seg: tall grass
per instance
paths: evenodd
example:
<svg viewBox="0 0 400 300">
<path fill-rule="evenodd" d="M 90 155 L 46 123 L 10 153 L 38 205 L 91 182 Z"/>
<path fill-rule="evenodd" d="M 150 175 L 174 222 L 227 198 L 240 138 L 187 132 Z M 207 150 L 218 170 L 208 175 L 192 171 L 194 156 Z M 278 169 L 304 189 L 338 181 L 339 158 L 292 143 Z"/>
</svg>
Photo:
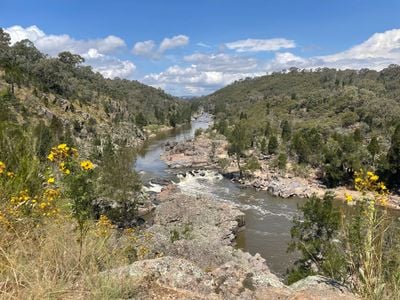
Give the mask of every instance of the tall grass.
<svg viewBox="0 0 400 300">
<path fill-rule="evenodd" d="M 7 232 L 0 237 L 0 299 L 94 299 L 126 298 L 134 296 L 133 284 L 120 282 L 121 278 L 115 279 L 101 272 L 120 266 L 130 264 L 126 249 L 124 246 L 115 247 L 115 232 L 110 236 L 99 237 L 95 232 L 94 226 L 84 241 L 84 245 L 80 260 L 79 255 L 80 247 L 76 240 L 73 223 L 69 218 L 60 218 L 48 222 L 39 229 L 34 228 L 21 232 Z"/>
</svg>

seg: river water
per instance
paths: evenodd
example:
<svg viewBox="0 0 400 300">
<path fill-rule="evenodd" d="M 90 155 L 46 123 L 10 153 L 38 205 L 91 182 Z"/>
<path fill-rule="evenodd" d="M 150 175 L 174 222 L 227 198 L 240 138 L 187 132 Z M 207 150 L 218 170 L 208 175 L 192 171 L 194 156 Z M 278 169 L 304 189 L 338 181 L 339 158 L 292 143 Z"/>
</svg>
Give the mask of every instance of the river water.
<svg viewBox="0 0 400 300">
<path fill-rule="evenodd" d="M 240 233 L 237 240 L 237 246 L 253 254 L 258 253 L 265 258 L 272 272 L 279 275 L 284 275 L 288 267 L 290 267 L 295 259 L 295 254 L 287 254 L 286 250 L 290 237 L 291 220 L 298 213 L 297 205 L 302 204 L 305 200 L 298 198 L 287 199 L 271 196 L 268 192 L 242 188 L 212 171 L 205 172 L 204 176 L 192 176 L 188 174 L 186 177 L 177 176 L 177 170 L 170 170 L 160 157 L 164 150 L 164 144 L 168 141 L 180 141 L 193 138 L 195 130 L 199 128 L 207 128 L 210 123 L 210 115 L 204 114 L 190 125 L 161 134 L 147 142 L 137 157 L 135 168 L 141 176 L 143 182 L 146 186 L 151 179 L 159 178 L 172 180 L 177 183 L 182 192 L 191 195 L 200 195 L 211 196 L 221 201 L 227 201 L 235 204 L 245 213 L 246 229 Z"/>
</svg>

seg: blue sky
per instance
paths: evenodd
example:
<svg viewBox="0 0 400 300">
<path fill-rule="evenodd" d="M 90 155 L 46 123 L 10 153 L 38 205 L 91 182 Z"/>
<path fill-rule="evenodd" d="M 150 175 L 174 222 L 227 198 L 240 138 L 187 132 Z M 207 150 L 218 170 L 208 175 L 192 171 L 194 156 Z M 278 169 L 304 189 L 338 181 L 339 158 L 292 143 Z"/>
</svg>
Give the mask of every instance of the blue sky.
<svg viewBox="0 0 400 300">
<path fill-rule="evenodd" d="M 293 66 L 304 68 L 330 67 L 341 68 L 368 68 L 381 69 L 391 63 L 400 63 L 400 1 L 336 0 L 329 1 L 319 0 L 265 1 L 259 0 L 211 0 L 191 1 L 187 0 L 127 1 L 57 0 L 37 1 L 2 0 L 0 12 L 0 25 L 10 33 L 14 42 L 23 38 L 30 38 L 39 49 L 53 56 L 64 50 L 75 52 L 85 57 L 87 63 L 107 77 L 120 77 L 134 79 L 162 88 L 175 95 L 199 95 L 209 93 L 237 79 L 261 75 Z"/>
</svg>

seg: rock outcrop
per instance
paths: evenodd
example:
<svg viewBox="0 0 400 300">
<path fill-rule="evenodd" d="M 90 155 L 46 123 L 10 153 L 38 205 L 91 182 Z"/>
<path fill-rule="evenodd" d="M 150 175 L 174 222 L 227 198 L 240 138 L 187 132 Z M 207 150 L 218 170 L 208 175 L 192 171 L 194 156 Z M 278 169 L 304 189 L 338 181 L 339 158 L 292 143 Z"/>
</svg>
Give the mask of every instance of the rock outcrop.
<svg viewBox="0 0 400 300">
<path fill-rule="evenodd" d="M 152 237 L 151 241 L 148 246 L 150 250 L 149 259 L 138 261 L 130 265 L 107 272 L 104 276 L 111 276 L 121 278 L 128 277 L 130 282 L 134 282 L 138 294 L 134 296 L 139 299 L 356 299 L 347 289 L 334 281 L 319 276 L 306 279 L 291 286 L 286 286 L 278 277 L 271 273 L 264 259 L 258 254 L 253 256 L 234 247 L 235 235 L 244 225 L 244 214 L 232 204 L 218 201 L 214 199 L 193 197 L 181 194 L 175 186 L 170 185 L 160 193 L 158 199 L 160 203 L 154 213 L 154 224 L 146 230 Z"/>
</svg>

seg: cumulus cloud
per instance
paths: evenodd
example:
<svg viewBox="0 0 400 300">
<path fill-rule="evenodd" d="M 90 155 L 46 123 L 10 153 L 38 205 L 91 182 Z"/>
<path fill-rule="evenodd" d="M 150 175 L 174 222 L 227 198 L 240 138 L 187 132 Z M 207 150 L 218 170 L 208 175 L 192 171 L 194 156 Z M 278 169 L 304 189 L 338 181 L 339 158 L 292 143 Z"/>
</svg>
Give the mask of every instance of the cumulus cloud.
<svg viewBox="0 0 400 300">
<path fill-rule="evenodd" d="M 126 78 L 130 76 L 135 71 L 136 67 L 131 61 L 125 60 L 121 60 L 115 57 L 99 53 L 97 49 L 90 49 L 87 53 L 82 56 L 86 59 L 86 63 L 92 66 L 94 70 L 100 73 L 107 78 L 115 78 L 117 77 L 122 78 Z"/>
<path fill-rule="evenodd" d="M 154 41 L 152 40 L 147 40 L 149 41 L 138 42 L 135 44 L 132 50 L 133 53 L 140 56 L 151 56 L 154 52 L 156 46 Z"/>
<path fill-rule="evenodd" d="M 17 25 L 5 29 L 6 32 L 10 34 L 12 44 L 27 38 L 32 41 L 38 49 L 47 54 L 54 56 L 63 51 L 69 51 L 73 53 L 78 54 L 85 58 L 87 64 L 91 65 L 95 71 L 99 72 L 106 77 L 110 78 L 119 77 L 130 77 L 136 68 L 132 61 L 123 60 L 111 55 L 113 52 L 126 47 L 126 43 L 119 37 L 112 35 L 100 39 L 78 40 L 73 38 L 66 34 L 56 35 L 47 34 L 36 26 L 22 27 Z"/>
<path fill-rule="evenodd" d="M 160 45 L 159 50 L 162 54 L 165 50 L 171 49 L 184 46 L 188 44 L 189 42 L 189 37 L 188 37 L 184 35 L 178 35 L 171 38 L 164 38 Z"/>
<path fill-rule="evenodd" d="M 96 49 L 102 53 L 110 53 L 118 49 L 126 46 L 125 42 L 121 38 L 111 35 L 103 39 L 83 40 L 77 40 L 66 34 L 58 35 L 48 35 L 36 26 L 32 26 L 24 28 L 17 25 L 5 29 L 6 32 L 10 34 L 11 42 L 14 43 L 26 39 L 31 40 L 36 46 L 40 50 L 51 55 L 56 55 L 62 51 L 69 51 L 81 55 L 87 53 L 89 49 Z"/>
<path fill-rule="evenodd" d="M 266 71 L 275 71 L 285 69 L 292 67 L 306 68 L 308 69 L 325 67 L 341 69 L 359 69 L 366 68 L 380 70 L 391 64 L 400 64 L 400 29 L 395 29 L 380 33 L 376 33 L 364 42 L 349 49 L 335 54 L 322 56 L 317 56 L 306 58 L 300 57 L 288 52 L 275 54 L 275 58 L 267 63 Z"/>
<path fill-rule="evenodd" d="M 317 57 L 326 63 L 339 68 L 366 68 L 381 69 L 392 63 L 400 64 L 400 29 L 392 29 L 394 30 L 389 30 L 382 33 L 375 33 L 366 41 L 347 50 L 336 54 Z"/>
<path fill-rule="evenodd" d="M 274 38 L 272 39 L 251 39 L 239 40 L 234 42 L 226 43 L 225 46 L 229 49 L 234 50 L 238 52 L 252 52 L 273 51 L 277 51 L 281 49 L 295 48 L 297 46 L 293 40 L 289 40 L 282 38 Z"/>
<path fill-rule="evenodd" d="M 175 65 L 168 68 L 164 72 L 150 74 L 144 77 L 144 81 L 148 84 L 166 89 L 180 95 L 196 95 L 209 93 L 220 87 L 230 83 L 241 78 L 262 75 L 258 71 L 258 61 L 254 58 L 235 56 L 221 53 L 219 54 L 209 54 L 195 53 L 195 54 L 184 57 L 184 61 L 191 64 L 188 66 L 183 66 Z"/>
<path fill-rule="evenodd" d="M 170 38 L 164 38 L 161 42 L 157 49 L 156 42 L 152 40 L 137 42 L 132 49 L 132 53 L 141 56 L 145 56 L 153 58 L 160 58 L 163 53 L 168 50 L 180 47 L 186 46 L 189 42 L 189 37 L 182 35 L 178 35 Z"/>
</svg>

